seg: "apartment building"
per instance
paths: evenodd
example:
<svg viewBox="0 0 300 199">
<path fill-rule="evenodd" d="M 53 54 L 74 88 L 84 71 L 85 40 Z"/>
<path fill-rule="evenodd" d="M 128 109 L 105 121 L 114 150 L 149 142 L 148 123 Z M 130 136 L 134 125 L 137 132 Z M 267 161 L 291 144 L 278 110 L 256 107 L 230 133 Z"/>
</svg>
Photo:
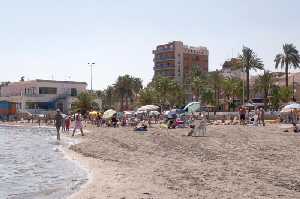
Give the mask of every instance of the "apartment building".
<svg viewBox="0 0 300 199">
<path fill-rule="evenodd" d="M 154 60 L 154 77 L 159 76 L 167 77 L 174 79 L 181 85 L 182 85 L 185 91 L 187 101 L 192 101 L 192 96 L 191 85 L 192 73 L 194 69 L 200 70 L 201 72 L 206 73 L 208 72 L 208 62 L 209 52 L 206 47 L 196 47 L 185 45 L 180 41 L 174 41 L 166 44 L 158 45 L 155 50 L 153 50 L 154 57 L 153 62 Z"/>
</svg>

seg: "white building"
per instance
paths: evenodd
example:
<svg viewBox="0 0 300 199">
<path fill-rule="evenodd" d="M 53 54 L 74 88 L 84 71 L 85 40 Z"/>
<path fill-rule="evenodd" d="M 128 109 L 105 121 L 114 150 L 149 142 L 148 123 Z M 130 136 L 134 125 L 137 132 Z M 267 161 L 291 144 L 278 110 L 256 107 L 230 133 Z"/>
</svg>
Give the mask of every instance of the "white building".
<svg viewBox="0 0 300 199">
<path fill-rule="evenodd" d="M 45 80 L 35 79 L 37 80 L 14 82 L 2 87 L 1 86 L 0 101 L 5 100 L 11 102 L 15 102 L 17 105 L 17 110 L 25 110 L 32 113 L 42 113 L 46 112 L 50 110 L 54 110 L 58 108 L 65 112 L 69 111 L 71 109 L 71 105 L 75 102 L 77 95 L 82 92 L 86 91 L 87 83 L 83 82 L 65 81 L 61 81 Z"/>
</svg>

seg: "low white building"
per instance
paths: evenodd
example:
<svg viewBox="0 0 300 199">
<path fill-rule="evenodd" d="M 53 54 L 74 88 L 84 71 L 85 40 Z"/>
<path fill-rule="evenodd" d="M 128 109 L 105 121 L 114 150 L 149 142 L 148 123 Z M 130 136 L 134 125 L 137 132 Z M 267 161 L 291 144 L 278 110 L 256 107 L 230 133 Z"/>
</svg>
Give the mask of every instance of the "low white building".
<svg viewBox="0 0 300 199">
<path fill-rule="evenodd" d="M 86 91 L 87 83 L 83 82 L 65 81 L 61 81 L 47 80 L 35 79 L 37 80 L 14 82 L 9 84 L 1 87 L 0 100 L 5 100 L 11 102 L 15 102 L 17 105 L 17 110 L 24 110 L 33 113 L 44 113 L 48 111 L 57 109 L 58 108 L 64 112 L 70 111 L 72 105 L 75 101 L 78 94 L 82 92 Z"/>
</svg>

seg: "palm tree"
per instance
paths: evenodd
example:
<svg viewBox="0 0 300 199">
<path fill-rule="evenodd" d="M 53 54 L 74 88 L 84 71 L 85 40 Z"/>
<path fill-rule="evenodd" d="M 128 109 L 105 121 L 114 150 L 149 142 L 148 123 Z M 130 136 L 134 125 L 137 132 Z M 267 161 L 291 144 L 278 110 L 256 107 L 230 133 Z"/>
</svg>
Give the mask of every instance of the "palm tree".
<svg viewBox="0 0 300 199">
<path fill-rule="evenodd" d="M 286 80 L 286 87 L 288 87 L 288 74 L 289 68 L 293 67 L 294 69 L 299 68 L 300 58 L 298 51 L 294 45 L 292 44 L 284 44 L 283 47 L 283 53 L 277 54 L 274 61 L 275 63 L 275 67 L 276 69 L 280 66 L 285 69 L 285 73 L 286 77 L 285 82 Z"/>
<path fill-rule="evenodd" d="M 160 101 L 161 108 L 164 109 L 167 105 L 171 106 L 176 105 L 182 105 L 184 101 L 184 92 L 181 86 L 177 84 L 177 83 L 175 80 L 167 78 L 168 77 L 160 77 L 160 76 L 153 80 L 153 81 L 151 84 L 155 90 Z"/>
<path fill-rule="evenodd" d="M 201 98 L 204 103 L 208 105 L 213 105 L 214 103 L 214 91 L 210 88 L 204 88 L 201 95 Z"/>
<path fill-rule="evenodd" d="M 272 73 L 268 71 L 264 71 L 264 73 L 263 75 L 259 75 L 257 79 L 255 81 L 254 87 L 256 92 L 261 92 L 263 94 L 264 100 L 264 105 L 266 108 L 269 93 L 271 88 L 273 87 L 274 79 Z"/>
<path fill-rule="evenodd" d="M 174 80 L 170 80 L 169 87 L 169 89 L 167 93 L 167 100 L 170 106 L 173 107 L 175 104 L 178 107 L 182 106 L 184 104 L 185 100 L 185 96 L 183 88 Z"/>
<path fill-rule="evenodd" d="M 214 92 L 214 100 L 218 108 L 219 106 L 219 101 L 221 88 L 222 82 L 224 78 L 220 72 L 216 70 L 217 71 L 210 72 L 208 75 L 208 83 L 212 85 Z"/>
<path fill-rule="evenodd" d="M 164 106 L 168 103 L 167 100 L 167 93 L 169 92 L 170 88 L 170 81 L 172 81 L 168 78 L 164 77 L 157 77 L 154 81 L 154 87 L 157 92 L 159 96 L 159 98 L 161 102 L 162 108 L 165 108 L 162 106 Z"/>
<path fill-rule="evenodd" d="M 129 100 L 133 101 L 133 99 L 142 87 L 142 81 L 138 78 L 133 77 L 128 75 L 123 75 L 125 76 L 119 76 L 115 84 L 114 83 L 115 92 L 120 98 L 120 108 L 122 112 L 124 109 L 124 100 L 125 102 L 125 109 L 128 109 L 128 102 Z"/>
<path fill-rule="evenodd" d="M 156 91 L 153 87 L 149 86 L 143 89 L 139 92 L 139 105 L 144 105 L 155 104 L 159 105 L 158 100 L 157 94 L 158 95 Z"/>
<path fill-rule="evenodd" d="M 202 91 L 205 86 L 206 88 L 207 82 L 205 80 L 198 76 L 196 78 L 195 76 L 192 80 L 192 89 L 194 96 L 196 96 L 198 101 L 200 100 L 201 92 Z"/>
<path fill-rule="evenodd" d="M 264 66 L 262 61 L 261 58 L 257 57 L 256 53 L 251 49 L 247 47 L 244 46 L 242 50 L 242 54 L 239 57 L 241 64 L 242 68 L 245 70 L 246 74 L 246 87 L 247 97 L 247 101 L 249 101 L 250 95 L 249 76 L 250 70 L 255 70 L 260 69 L 258 70 L 263 70 Z"/>
</svg>

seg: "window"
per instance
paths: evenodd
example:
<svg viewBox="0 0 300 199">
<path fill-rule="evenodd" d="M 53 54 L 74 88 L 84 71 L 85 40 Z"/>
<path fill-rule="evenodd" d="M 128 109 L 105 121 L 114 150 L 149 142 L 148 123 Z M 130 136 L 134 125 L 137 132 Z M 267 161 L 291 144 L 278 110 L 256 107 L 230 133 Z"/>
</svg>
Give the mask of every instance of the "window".
<svg viewBox="0 0 300 199">
<path fill-rule="evenodd" d="M 57 88 L 49 87 L 40 87 L 39 90 L 39 94 L 57 94 Z"/>
<path fill-rule="evenodd" d="M 75 88 L 71 88 L 71 96 L 77 96 L 77 89 Z"/>
</svg>

